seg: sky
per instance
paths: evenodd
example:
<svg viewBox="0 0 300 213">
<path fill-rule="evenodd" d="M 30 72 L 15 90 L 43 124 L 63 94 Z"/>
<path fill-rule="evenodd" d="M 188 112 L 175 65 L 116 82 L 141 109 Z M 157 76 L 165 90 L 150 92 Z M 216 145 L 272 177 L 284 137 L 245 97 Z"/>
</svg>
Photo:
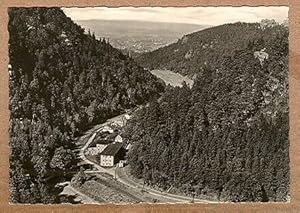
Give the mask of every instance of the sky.
<svg viewBox="0 0 300 213">
<path fill-rule="evenodd" d="M 115 8 L 101 7 L 69 8 L 63 8 L 65 14 L 75 20 L 89 20 L 93 19 L 106 20 L 127 20 L 142 21 L 161 22 L 184 23 L 204 25 L 218 25 L 226 23 L 231 23 L 240 21 L 243 22 L 258 22 L 263 19 L 275 19 L 278 23 L 288 18 L 288 7 L 284 6 L 269 7 L 267 7 L 119 7 Z"/>
</svg>

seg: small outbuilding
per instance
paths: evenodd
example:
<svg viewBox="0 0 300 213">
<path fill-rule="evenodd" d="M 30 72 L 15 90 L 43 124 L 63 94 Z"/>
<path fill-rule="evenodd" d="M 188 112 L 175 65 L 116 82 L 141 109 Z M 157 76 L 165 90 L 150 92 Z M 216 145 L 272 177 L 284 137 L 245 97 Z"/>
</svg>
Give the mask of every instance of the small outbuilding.
<svg viewBox="0 0 300 213">
<path fill-rule="evenodd" d="M 118 167 L 123 168 L 127 163 L 127 161 L 125 160 L 120 160 L 118 164 Z"/>
<path fill-rule="evenodd" d="M 111 127 L 107 126 L 104 126 L 102 130 L 102 132 L 106 132 L 113 133 L 114 131 Z"/>
<path fill-rule="evenodd" d="M 124 142 L 123 141 L 122 137 L 119 135 L 116 136 L 114 141 L 120 143 Z"/>
<path fill-rule="evenodd" d="M 132 146 L 132 144 L 128 144 L 126 147 L 127 152 L 128 151 L 128 149 L 129 151 Z"/>
<path fill-rule="evenodd" d="M 132 119 L 131 118 L 131 116 L 129 114 L 125 114 L 124 116 L 126 120 Z"/>
</svg>

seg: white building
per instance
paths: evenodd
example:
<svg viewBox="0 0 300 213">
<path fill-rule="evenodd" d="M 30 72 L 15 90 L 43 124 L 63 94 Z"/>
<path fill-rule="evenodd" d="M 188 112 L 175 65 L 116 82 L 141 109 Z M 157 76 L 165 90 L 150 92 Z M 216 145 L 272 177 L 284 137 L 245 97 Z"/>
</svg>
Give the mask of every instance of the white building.
<svg viewBox="0 0 300 213">
<path fill-rule="evenodd" d="M 113 167 L 114 165 L 114 156 L 108 155 L 101 155 L 100 158 L 100 165 L 106 167 Z"/>
<path fill-rule="evenodd" d="M 96 155 L 100 153 L 100 152 L 98 147 L 89 147 L 85 152 L 86 155 Z"/>
<path fill-rule="evenodd" d="M 131 118 L 131 116 L 129 114 L 125 114 L 124 116 L 126 120 L 132 119 Z"/>
<path fill-rule="evenodd" d="M 102 132 L 106 132 L 113 133 L 114 131 L 111 127 L 107 126 L 104 126 L 102 130 Z"/>
<path fill-rule="evenodd" d="M 109 144 L 107 144 L 97 144 L 96 146 L 98 149 L 100 154 L 108 145 Z"/>
<path fill-rule="evenodd" d="M 124 142 L 123 141 L 122 137 L 119 135 L 116 136 L 114 141 L 120 143 Z"/>
<path fill-rule="evenodd" d="M 118 164 L 118 167 L 122 168 L 123 167 L 127 164 L 127 161 L 125 160 L 120 160 Z"/>
<path fill-rule="evenodd" d="M 123 159 L 125 155 L 125 151 L 123 148 L 121 143 L 115 143 L 107 146 L 103 151 L 100 156 L 100 165 L 106 167 L 110 167 L 115 166 L 113 165 L 117 163 L 122 159 Z"/>
</svg>

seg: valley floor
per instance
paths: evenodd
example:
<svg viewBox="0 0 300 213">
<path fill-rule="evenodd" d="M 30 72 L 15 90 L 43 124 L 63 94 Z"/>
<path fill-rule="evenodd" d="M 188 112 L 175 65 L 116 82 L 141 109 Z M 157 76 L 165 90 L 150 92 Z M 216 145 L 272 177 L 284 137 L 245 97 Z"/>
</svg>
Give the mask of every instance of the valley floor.
<svg viewBox="0 0 300 213">
<path fill-rule="evenodd" d="M 84 171 L 90 179 L 79 187 L 75 187 L 68 183 L 64 189 L 64 194 L 75 195 L 77 196 L 77 200 L 81 200 L 82 203 L 107 203 L 111 202 L 116 203 L 131 203 L 146 202 L 151 203 L 155 202 L 166 203 L 175 203 L 179 202 L 184 203 L 196 202 L 207 203 L 212 201 L 196 199 L 187 196 L 177 195 L 158 190 L 144 185 L 133 179 L 127 173 L 128 167 L 120 168 L 116 166 L 109 168 L 102 167 L 94 161 L 93 161 L 84 154 L 86 150 L 93 141 L 97 132 L 104 126 L 112 122 L 117 122 L 123 119 L 124 113 L 111 119 L 104 123 L 95 126 L 78 139 L 78 143 L 81 147 L 79 155 L 82 161 L 80 164 L 83 165 L 85 164 L 92 168 Z"/>
</svg>

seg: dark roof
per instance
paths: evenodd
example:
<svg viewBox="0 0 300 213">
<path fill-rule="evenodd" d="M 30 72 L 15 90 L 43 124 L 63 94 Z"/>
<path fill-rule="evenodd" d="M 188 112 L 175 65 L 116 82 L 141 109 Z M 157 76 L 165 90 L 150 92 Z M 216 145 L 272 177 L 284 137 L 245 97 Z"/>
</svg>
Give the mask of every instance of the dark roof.
<svg viewBox="0 0 300 213">
<path fill-rule="evenodd" d="M 109 141 L 110 139 L 114 140 L 114 138 L 120 133 L 116 132 L 114 132 L 110 134 L 106 137 Z"/>
<path fill-rule="evenodd" d="M 109 144 L 113 142 L 113 140 L 109 140 L 98 138 L 95 140 L 95 144 Z"/>
<path fill-rule="evenodd" d="M 109 140 L 99 137 L 98 137 L 94 139 L 90 145 L 90 147 L 96 147 L 96 144 L 108 144 L 113 142 L 115 140 Z"/>
<path fill-rule="evenodd" d="M 99 137 L 104 137 L 110 134 L 108 133 L 110 132 L 101 132 L 101 131 L 97 133 L 96 135 L 97 139 Z"/>
<path fill-rule="evenodd" d="M 101 155 L 109 155 L 113 156 L 117 154 L 122 147 L 123 144 L 121 143 L 113 143 L 115 144 L 111 144 L 106 147 L 102 152 Z"/>
</svg>

